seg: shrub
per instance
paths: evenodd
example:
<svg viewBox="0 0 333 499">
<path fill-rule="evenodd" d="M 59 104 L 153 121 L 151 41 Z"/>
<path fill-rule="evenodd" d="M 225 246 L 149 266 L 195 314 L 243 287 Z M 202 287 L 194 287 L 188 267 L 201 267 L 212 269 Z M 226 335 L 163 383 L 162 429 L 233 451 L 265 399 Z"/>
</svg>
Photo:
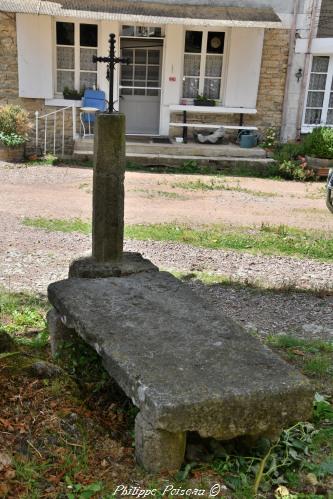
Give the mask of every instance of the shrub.
<svg viewBox="0 0 333 499">
<path fill-rule="evenodd" d="M 327 159 L 333 159 L 333 128 L 323 127 L 316 128 L 309 134 L 304 138 L 303 143 L 304 151 L 306 155 Z"/>
<path fill-rule="evenodd" d="M 301 143 L 286 143 L 284 144 L 278 144 L 274 152 L 274 159 L 280 163 L 282 163 L 285 161 L 292 161 L 297 160 L 299 156 L 304 156 L 304 145 Z"/>
<path fill-rule="evenodd" d="M 24 143 L 27 139 L 30 126 L 29 118 L 28 113 L 19 106 L 15 105 L 7 105 L 0 108 L 0 141 L 7 146 L 14 147 Z"/>
<path fill-rule="evenodd" d="M 315 172 L 312 169 L 308 168 L 306 162 L 289 160 L 285 160 L 279 164 L 279 174 L 284 178 L 290 180 L 299 180 L 303 181 L 310 180 L 315 180 L 316 178 Z"/>
<path fill-rule="evenodd" d="M 12 147 L 16 147 L 22 144 L 26 141 L 25 137 L 22 136 L 14 133 L 8 134 L 6 134 L 2 132 L 0 132 L 0 142 L 2 142 L 5 146 Z"/>
</svg>

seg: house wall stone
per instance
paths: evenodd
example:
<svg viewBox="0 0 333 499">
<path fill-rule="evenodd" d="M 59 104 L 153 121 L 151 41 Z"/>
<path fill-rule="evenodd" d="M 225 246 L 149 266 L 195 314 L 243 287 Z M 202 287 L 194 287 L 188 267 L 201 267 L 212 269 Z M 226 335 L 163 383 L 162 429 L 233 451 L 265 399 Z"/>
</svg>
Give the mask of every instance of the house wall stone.
<svg viewBox="0 0 333 499">
<path fill-rule="evenodd" d="M 28 112 L 31 119 L 31 124 L 30 139 L 27 144 L 26 149 L 28 154 L 35 152 L 35 112 L 38 111 L 42 115 L 52 112 L 61 107 L 45 106 L 45 99 L 39 99 L 19 98 L 18 71 L 17 37 L 16 32 L 16 15 L 12 13 L 0 12 L 0 106 L 8 104 L 16 104 L 21 106 Z M 65 112 L 65 154 L 71 154 L 73 150 L 72 115 L 70 109 Z M 56 152 L 61 152 L 62 122 L 62 117 L 58 116 L 57 121 L 57 135 Z M 53 150 L 53 119 L 50 117 L 47 135 L 47 142 L 49 150 Z M 40 120 L 39 133 L 40 144 L 43 146 L 44 142 L 44 120 Z"/>
<path fill-rule="evenodd" d="M 271 125 L 279 128 L 281 124 L 286 75 L 287 71 L 289 40 L 289 30 L 283 29 L 267 29 L 265 32 L 259 89 L 257 103 L 258 115 L 244 115 L 244 125 L 257 126 L 262 133 Z M 0 13 L 0 105 L 7 104 L 19 104 L 30 113 L 32 124 L 30 149 L 34 149 L 34 115 L 35 111 L 44 114 L 54 111 L 59 108 L 45 106 L 45 99 L 35 99 L 19 98 L 16 31 L 16 21 L 15 14 L 9 13 Z M 198 108 L 198 112 L 189 116 L 191 122 L 235 125 L 239 125 L 239 115 L 202 114 Z M 66 111 L 65 118 L 66 153 L 70 154 L 73 148 L 72 131 L 72 121 L 71 112 Z M 182 121 L 182 113 L 171 113 L 171 121 Z M 172 136 L 182 135 L 182 128 L 174 128 L 170 130 Z M 53 145 L 53 127 L 49 127 L 48 144 Z M 43 144 L 44 130 L 41 122 L 40 131 L 40 139 Z M 59 118 L 58 127 L 61 127 Z"/>
</svg>

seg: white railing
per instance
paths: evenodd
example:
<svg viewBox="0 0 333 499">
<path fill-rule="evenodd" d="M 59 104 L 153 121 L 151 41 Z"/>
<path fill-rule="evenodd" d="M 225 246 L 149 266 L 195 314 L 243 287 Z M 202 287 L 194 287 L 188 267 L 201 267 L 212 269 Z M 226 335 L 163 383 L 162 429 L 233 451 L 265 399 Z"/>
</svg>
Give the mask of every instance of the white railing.
<svg viewBox="0 0 333 499">
<path fill-rule="evenodd" d="M 44 154 L 52 151 L 55 156 L 57 149 L 57 144 L 59 144 L 59 134 L 57 134 L 58 116 L 60 119 L 60 138 L 61 154 L 64 155 L 65 149 L 65 112 L 70 109 L 72 114 L 72 128 L 73 142 L 76 138 L 76 106 L 68 106 L 63 108 L 62 108 L 44 115 L 40 116 L 38 111 L 35 112 L 35 143 L 36 153 L 38 153 L 39 144 L 42 143 L 42 150 Z M 42 120 L 44 120 L 43 140 L 40 141 L 39 137 Z M 51 136 L 48 137 L 49 126 L 51 130 Z"/>
</svg>

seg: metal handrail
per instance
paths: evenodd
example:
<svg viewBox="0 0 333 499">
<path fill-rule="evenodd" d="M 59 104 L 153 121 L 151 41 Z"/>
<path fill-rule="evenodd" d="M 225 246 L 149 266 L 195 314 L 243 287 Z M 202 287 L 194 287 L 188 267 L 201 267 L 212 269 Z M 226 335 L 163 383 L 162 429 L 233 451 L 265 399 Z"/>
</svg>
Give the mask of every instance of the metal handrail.
<svg viewBox="0 0 333 499">
<path fill-rule="evenodd" d="M 53 124 L 53 153 L 55 156 L 56 152 L 57 136 L 56 130 L 57 126 L 57 117 L 58 113 L 62 113 L 62 121 L 61 144 L 61 152 L 64 156 L 65 144 L 65 111 L 72 108 L 72 118 L 73 140 L 75 140 L 76 136 L 76 107 L 72 105 L 44 114 L 40 116 L 38 111 L 35 112 L 35 145 L 36 153 L 38 152 L 39 142 L 39 120 L 44 119 L 45 126 L 44 131 L 44 145 L 43 150 L 44 156 L 47 152 L 47 135 L 49 119 L 50 116 L 53 116 L 52 122 Z"/>
</svg>

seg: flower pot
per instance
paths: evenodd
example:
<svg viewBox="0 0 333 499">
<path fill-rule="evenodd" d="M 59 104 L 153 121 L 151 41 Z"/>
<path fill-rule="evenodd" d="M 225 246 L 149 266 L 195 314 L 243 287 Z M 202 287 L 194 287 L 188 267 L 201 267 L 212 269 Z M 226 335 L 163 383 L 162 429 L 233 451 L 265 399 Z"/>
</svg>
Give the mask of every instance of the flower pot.
<svg viewBox="0 0 333 499">
<path fill-rule="evenodd" d="M 10 147 L 5 145 L 1 143 L 0 144 L 0 159 L 1 161 L 12 162 L 19 162 L 23 160 L 24 158 L 24 144 L 18 145 L 20 146 Z"/>
<path fill-rule="evenodd" d="M 333 168 L 333 159 L 325 159 L 308 156 L 306 156 L 306 161 L 309 168 L 310 168 L 315 172 L 317 176 L 322 177 L 327 177 L 330 168 Z"/>
</svg>

